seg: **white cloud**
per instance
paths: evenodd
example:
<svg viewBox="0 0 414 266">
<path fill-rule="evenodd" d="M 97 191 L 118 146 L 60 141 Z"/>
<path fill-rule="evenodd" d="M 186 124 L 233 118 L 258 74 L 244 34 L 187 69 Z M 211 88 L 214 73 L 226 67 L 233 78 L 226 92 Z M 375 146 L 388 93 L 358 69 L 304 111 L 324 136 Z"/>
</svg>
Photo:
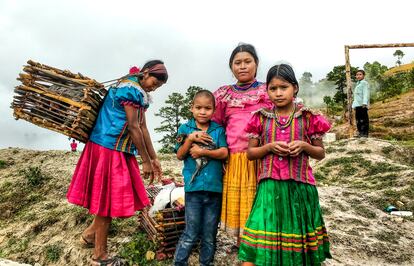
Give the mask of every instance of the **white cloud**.
<svg viewBox="0 0 414 266">
<path fill-rule="evenodd" d="M 45 64 L 81 73 L 101 81 L 109 80 L 125 74 L 130 66 L 136 64 L 141 65 L 147 60 L 157 58 L 164 60 L 170 73 L 170 78 L 167 84 L 154 94 L 154 103 L 148 112 L 151 130 L 161 121 L 153 115 L 172 91 L 184 92 L 190 85 L 198 85 L 211 90 L 234 81 L 228 67 L 228 58 L 233 48 L 241 41 L 256 45 L 261 61 L 258 77 L 263 80 L 269 67 L 276 61 L 287 60 L 293 65 L 299 78 L 302 73 L 307 71 L 312 73 L 315 81 L 322 78 L 336 65 L 344 64 L 344 44 L 413 42 L 412 15 L 414 4 L 410 1 L 362 1 L 352 0 L 341 3 L 333 1 L 206 1 L 120 1 L 116 4 L 112 1 L 20 1 L 2 0 L 0 4 L 0 107 L 0 147 L 21 146 L 43 149 L 68 149 L 67 138 L 23 121 L 14 121 L 9 107 L 12 100 L 13 89 L 18 83 L 15 79 L 28 59 L 33 59 Z M 390 66 L 396 61 L 392 55 L 395 49 L 389 49 L 351 50 L 351 64 L 361 67 L 368 61 L 377 61 Z M 403 61 L 412 61 L 414 57 L 414 48 L 405 48 Z M 157 134 L 154 139 L 161 138 Z"/>
</svg>

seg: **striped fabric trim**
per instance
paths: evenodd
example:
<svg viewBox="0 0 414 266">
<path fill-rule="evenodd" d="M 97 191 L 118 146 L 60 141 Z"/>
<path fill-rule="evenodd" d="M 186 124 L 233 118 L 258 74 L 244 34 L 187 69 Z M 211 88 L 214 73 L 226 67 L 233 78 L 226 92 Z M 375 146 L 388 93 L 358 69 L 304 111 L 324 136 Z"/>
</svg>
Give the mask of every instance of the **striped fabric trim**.
<svg viewBox="0 0 414 266">
<path fill-rule="evenodd" d="M 132 141 L 128 133 L 128 124 L 126 121 L 122 129 L 114 146 L 114 149 L 118 151 L 126 152 L 131 153 Z M 128 146 L 128 150 L 127 148 Z"/>
<path fill-rule="evenodd" d="M 267 127 L 271 128 L 272 135 L 271 136 L 271 142 L 275 142 L 277 140 L 276 135 L 276 130 L 275 123 L 271 123 L 274 121 L 270 120 L 272 119 L 266 118 L 267 122 Z M 273 164 L 275 156 L 276 155 L 272 153 L 270 159 L 269 168 L 269 172 L 268 173 L 270 177 L 273 170 L 274 164 Z"/>
<path fill-rule="evenodd" d="M 295 125 L 296 119 L 293 119 L 290 128 L 290 140 L 291 142 L 295 140 Z M 291 158 L 289 157 L 288 156 L 289 170 L 289 174 L 290 178 L 296 180 L 294 177 L 293 172 L 293 162 Z"/>
<path fill-rule="evenodd" d="M 316 250 L 325 242 L 329 242 L 325 227 L 321 226 L 314 231 L 305 235 L 293 234 L 289 234 L 278 232 L 266 232 L 258 230 L 255 230 L 245 227 L 245 231 L 242 237 L 241 242 L 249 246 L 258 248 L 278 250 L 287 250 L 301 252 L 309 250 Z"/>
</svg>

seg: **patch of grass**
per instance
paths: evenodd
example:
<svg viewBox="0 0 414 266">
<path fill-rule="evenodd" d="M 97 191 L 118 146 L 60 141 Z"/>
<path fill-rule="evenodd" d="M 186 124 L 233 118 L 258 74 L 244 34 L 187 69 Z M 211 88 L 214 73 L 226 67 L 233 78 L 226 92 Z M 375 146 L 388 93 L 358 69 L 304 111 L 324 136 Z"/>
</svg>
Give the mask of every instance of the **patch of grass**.
<svg viewBox="0 0 414 266">
<path fill-rule="evenodd" d="M 380 173 L 393 172 L 397 172 L 403 170 L 403 168 L 402 167 L 393 165 L 388 163 L 382 162 L 379 163 L 373 164 L 370 165 L 372 166 L 367 169 L 368 170 L 365 176 L 375 175 Z"/>
<path fill-rule="evenodd" d="M 163 171 L 163 175 L 168 176 L 172 176 L 173 172 L 171 169 L 167 169 Z"/>
<path fill-rule="evenodd" d="M 34 234 L 38 234 L 44 231 L 48 227 L 49 227 L 59 221 L 59 218 L 57 218 L 61 216 L 56 213 L 54 213 L 43 219 L 32 227 L 32 230 Z"/>
<path fill-rule="evenodd" d="M 3 169 L 7 167 L 8 165 L 6 161 L 0 160 L 0 169 Z"/>
<path fill-rule="evenodd" d="M 0 213 L 4 212 L 8 212 L 12 215 L 20 212 L 31 207 L 33 205 L 44 199 L 45 195 L 37 192 L 38 191 L 33 191 L 33 187 L 29 186 L 25 183 L 15 182 L 11 183 L 6 181 L 0 189 L 0 202 L 4 204 L 0 204 Z M 2 219 L 0 215 L 0 220 Z"/>
<path fill-rule="evenodd" d="M 119 219 L 113 219 L 111 222 L 109 230 L 109 236 L 113 237 L 114 236 L 118 233 L 121 228 L 121 220 Z"/>
<path fill-rule="evenodd" d="M 337 166 L 356 163 L 360 162 L 361 160 L 365 160 L 362 156 L 356 155 L 358 156 L 346 157 L 340 157 L 328 160 L 326 164 L 324 165 L 327 167 Z"/>
<path fill-rule="evenodd" d="M 45 250 L 45 252 L 46 260 L 50 262 L 57 262 L 59 259 L 63 251 L 62 247 L 56 244 L 52 244 L 54 245 L 48 245 Z"/>
<path fill-rule="evenodd" d="M 346 151 L 346 149 L 344 148 L 339 148 L 329 147 L 325 149 L 326 153 L 334 153 L 336 152 L 341 153 Z"/>
<path fill-rule="evenodd" d="M 359 230 L 356 228 L 351 228 L 353 229 L 346 231 L 346 233 L 350 234 L 348 235 L 360 236 L 360 230 Z"/>
<path fill-rule="evenodd" d="M 70 211 L 71 214 L 72 212 L 72 216 L 75 220 L 75 225 L 84 224 L 89 224 L 92 222 L 93 218 L 93 216 L 89 214 L 87 210 L 81 207 L 76 206 L 72 206 L 72 208 Z"/>
<path fill-rule="evenodd" d="M 370 223 L 364 221 L 360 219 L 352 218 L 347 218 L 345 222 L 347 223 L 345 224 L 351 224 L 365 227 L 370 226 Z"/>
<path fill-rule="evenodd" d="M 332 214 L 331 210 L 327 207 L 322 206 L 321 208 L 323 215 L 328 215 Z"/>
<path fill-rule="evenodd" d="M 342 169 L 340 169 L 339 173 L 338 171 L 338 175 L 342 177 L 351 176 L 355 174 L 356 172 L 357 174 L 358 169 L 353 166 L 350 164 L 345 164 Z"/>
<path fill-rule="evenodd" d="M 322 173 L 318 171 L 316 171 L 313 173 L 315 178 L 317 181 L 322 182 L 326 180 L 326 178 L 325 174 Z"/>
<path fill-rule="evenodd" d="M 0 249 L 0 258 L 4 258 L 8 256 L 7 255 L 6 251 Z"/>
<path fill-rule="evenodd" d="M 402 197 L 405 197 L 409 199 L 413 199 L 414 197 L 414 183 L 410 183 L 408 187 L 404 189 L 397 190 L 393 188 L 389 188 L 387 189 L 381 194 L 376 197 L 373 197 L 369 198 L 369 202 L 370 202 L 380 209 L 383 210 L 389 205 L 394 205 L 394 206 L 398 205 L 396 201 L 400 201 Z M 408 210 L 414 211 L 414 201 L 412 200 L 405 205 L 405 209 Z"/>
<path fill-rule="evenodd" d="M 151 251 L 155 253 L 156 249 L 156 245 L 150 240 L 147 237 L 144 233 L 140 232 L 135 234 L 130 242 L 123 244 L 120 249 L 120 256 L 126 261 L 128 265 L 146 265 L 150 266 L 161 265 L 171 265 L 172 261 L 171 260 L 161 261 L 151 260 L 147 260 L 145 256 L 147 251 Z"/>
<path fill-rule="evenodd" d="M 20 172 L 31 186 L 38 186 L 44 183 L 44 181 L 48 179 L 46 175 L 43 174 L 40 168 L 40 167 L 35 166 L 37 167 L 30 167 Z"/>
<path fill-rule="evenodd" d="M 393 151 L 395 150 L 395 147 L 394 147 L 390 145 L 390 146 L 383 147 L 381 150 L 383 154 L 384 153 L 386 155 L 388 155 Z"/>
<path fill-rule="evenodd" d="M 17 243 L 15 251 L 18 253 L 22 252 L 26 250 L 27 250 L 30 240 L 29 238 L 24 238 L 20 239 Z"/>
<path fill-rule="evenodd" d="M 3 183 L 0 189 L 0 192 L 4 192 L 3 191 L 5 192 L 9 190 L 13 189 L 13 187 L 15 184 L 13 182 L 7 181 Z"/>
<path fill-rule="evenodd" d="M 32 222 L 37 219 L 37 215 L 35 211 L 31 212 L 29 212 L 22 214 L 22 220 L 30 222 Z"/>
<path fill-rule="evenodd" d="M 366 218 L 373 219 L 377 217 L 377 214 L 373 211 L 362 205 L 358 205 L 355 209 L 356 212 L 360 215 Z"/>
<path fill-rule="evenodd" d="M 344 205 L 337 201 L 333 201 L 331 205 L 330 204 L 331 208 L 336 208 L 343 212 L 345 212 L 349 210 L 349 207 L 344 206 Z"/>
<path fill-rule="evenodd" d="M 345 154 L 347 154 L 351 155 L 364 153 L 368 154 L 372 153 L 372 150 L 368 149 L 364 149 L 362 150 L 355 150 L 349 151 Z"/>
<path fill-rule="evenodd" d="M 356 207 L 362 203 L 362 200 L 358 198 L 352 197 L 354 198 L 350 198 L 346 200 L 348 203 L 352 205 L 352 208 L 358 208 Z"/>
<path fill-rule="evenodd" d="M 397 184 L 397 179 L 398 177 L 393 173 L 389 173 L 391 174 L 382 175 L 378 175 L 370 176 L 364 181 L 369 181 L 365 183 L 370 187 L 370 188 L 378 190 L 386 189 L 391 187 L 395 187 Z"/>
<path fill-rule="evenodd" d="M 414 124 L 414 120 L 413 118 L 403 119 L 393 119 L 387 118 L 389 119 L 385 119 L 385 120 L 383 123 L 384 126 L 387 127 L 402 127 L 409 126 L 413 124 Z"/>
<path fill-rule="evenodd" d="M 349 197 L 355 194 L 355 193 L 347 191 L 343 191 L 342 194 L 344 197 Z"/>
<path fill-rule="evenodd" d="M 375 234 L 375 238 L 376 238 L 381 241 L 386 242 L 392 243 L 394 244 L 398 244 L 398 240 L 400 239 L 400 235 L 398 233 L 391 231 L 380 231 Z"/>
</svg>

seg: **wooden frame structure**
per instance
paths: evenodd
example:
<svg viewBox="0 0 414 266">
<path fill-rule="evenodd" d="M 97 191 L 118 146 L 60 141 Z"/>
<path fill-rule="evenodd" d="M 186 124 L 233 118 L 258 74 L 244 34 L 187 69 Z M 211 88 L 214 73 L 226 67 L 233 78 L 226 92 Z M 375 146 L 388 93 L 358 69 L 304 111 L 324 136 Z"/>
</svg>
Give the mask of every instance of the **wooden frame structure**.
<svg viewBox="0 0 414 266">
<path fill-rule="evenodd" d="M 385 48 L 408 47 L 414 47 L 414 43 L 395 43 L 393 44 L 379 44 L 357 45 L 346 45 L 344 46 L 345 50 L 345 61 L 346 79 L 347 91 L 347 95 L 348 107 L 347 105 L 348 113 L 348 120 L 349 122 L 348 133 L 350 137 L 353 135 L 353 128 L 352 101 L 352 94 L 351 73 L 351 69 L 349 51 L 351 49 L 356 49 L 379 48 Z"/>
</svg>

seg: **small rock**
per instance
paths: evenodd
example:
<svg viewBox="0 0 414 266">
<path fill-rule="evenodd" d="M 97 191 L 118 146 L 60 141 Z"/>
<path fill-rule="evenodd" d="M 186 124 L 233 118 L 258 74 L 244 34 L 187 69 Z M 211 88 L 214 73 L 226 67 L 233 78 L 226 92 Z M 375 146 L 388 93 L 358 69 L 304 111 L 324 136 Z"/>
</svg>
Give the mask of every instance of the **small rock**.
<svg viewBox="0 0 414 266">
<path fill-rule="evenodd" d="M 396 217 L 391 219 L 393 222 L 402 223 L 404 220 L 404 218 L 400 217 Z"/>
<path fill-rule="evenodd" d="M 400 201 L 396 201 L 396 205 L 400 208 L 404 206 L 404 203 Z"/>
</svg>

